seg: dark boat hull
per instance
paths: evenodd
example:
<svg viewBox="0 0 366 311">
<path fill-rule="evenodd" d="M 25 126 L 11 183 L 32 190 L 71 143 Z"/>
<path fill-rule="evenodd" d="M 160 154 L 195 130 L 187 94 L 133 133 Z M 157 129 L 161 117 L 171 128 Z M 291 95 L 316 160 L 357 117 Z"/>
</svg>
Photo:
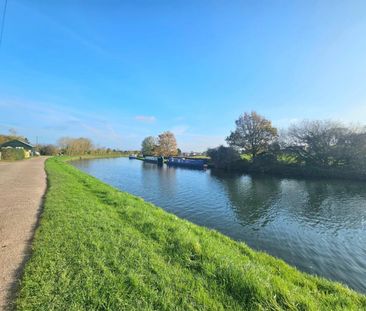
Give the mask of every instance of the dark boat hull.
<svg viewBox="0 0 366 311">
<path fill-rule="evenodd" d="M 144 162 L 157 164 L 159 165 L 163 165 L 164 161 L 164 158 L 162 157 L 154 157 L 146 158 L 145 156 L 144 161 Z"/>
<path fill-rule="evenodd" d="M 167 163 L 168 166 L 178 167 L 182 167 L 198 169 L 205 169 L 207 166 L 204 160 L 187 159 L 175 158 L 170 158 Z"/>
</svg>

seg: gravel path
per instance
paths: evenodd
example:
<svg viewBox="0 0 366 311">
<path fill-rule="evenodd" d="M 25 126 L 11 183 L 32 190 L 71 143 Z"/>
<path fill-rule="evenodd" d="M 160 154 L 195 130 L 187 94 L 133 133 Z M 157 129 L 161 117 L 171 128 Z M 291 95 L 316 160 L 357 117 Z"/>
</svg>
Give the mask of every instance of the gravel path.
<svg viewBox="0 0 366 311">
<path fill-rule="evenodd" d="M 25 263 L 31 252 L 31 242 L 39 217 L 42 200 L 43 195 L 46 189 L 46 175 L 44 169 L 44 162 L 46 158 L 42 157 L 32 159 L 14 162 L 0 162 L 0 310 L 5 310 L 11 307 L 9 301 L 12 301 Z"/>
</svg>

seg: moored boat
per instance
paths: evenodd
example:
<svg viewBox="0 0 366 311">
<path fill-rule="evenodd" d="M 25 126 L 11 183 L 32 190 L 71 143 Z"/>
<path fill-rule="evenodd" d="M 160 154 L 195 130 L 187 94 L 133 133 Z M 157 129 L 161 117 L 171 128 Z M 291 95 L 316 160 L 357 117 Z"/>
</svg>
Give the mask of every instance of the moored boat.
<svg viewBox="0 0 366 311">
<path fill-rule="evenodd" d="M 176 157 L 170 157 L 167 162 L 167 165 L 172 166 L 188 167 L 193 168 L 203 169 L 207 167 L 207 161 L 203 159 L 195 159 Z"/>
<path fill-rule="evenodd" d="M 164 157 L 160 156 L 144 156 L 144 161 L 150 163 L 155 163 L 159 165 L 162 165 L 164 162 Z"/>
</svg>

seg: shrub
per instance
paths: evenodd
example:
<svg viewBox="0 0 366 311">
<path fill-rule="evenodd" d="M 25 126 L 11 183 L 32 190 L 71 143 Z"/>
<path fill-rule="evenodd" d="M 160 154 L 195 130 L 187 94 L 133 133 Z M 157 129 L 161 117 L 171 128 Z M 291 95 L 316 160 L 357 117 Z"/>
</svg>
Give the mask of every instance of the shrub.
<svg viewBox="0 0 366 311">
<path fill-rule="evenodd" d="M 21 160 L 25 158 L 25 154 L 23 149 L 7 148 L 2 148 L 1 151 L 1 159 L 4 160 Z"/>
<path fill-rule="evenodd" d="M 239 154 L 234 148 L 230 147 L 226 147 L 221 145 L 217 148 L 207 150 L 207 154 L 211 159 L 216 168 L 229 169 L 233 167 L 235 163 L 239 161 L 240 160 L 240 156 Z"/>
<path fill-rule="evenodd" d="M 44 145 L 40 146 L 39 151 L 41 155 L 46 155 L 50 156 L 55 155 L 57 154 L 59 150 L 58 149 L 56 146 L 50 144 L 48 145 Z"/>
</svg>

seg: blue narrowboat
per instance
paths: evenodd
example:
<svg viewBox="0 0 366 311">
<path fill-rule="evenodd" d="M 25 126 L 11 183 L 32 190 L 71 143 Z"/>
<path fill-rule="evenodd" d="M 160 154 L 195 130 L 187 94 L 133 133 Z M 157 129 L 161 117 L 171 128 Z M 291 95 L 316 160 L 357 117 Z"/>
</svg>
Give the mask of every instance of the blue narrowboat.
<svg viewBox="0 0 366 311">
<path fill-rule="evenodd" d="M 193 159 L 177 157 L 170 157 L 168 160 L 167 165 L 170 166 L 176 166 L 194 168 L 203 169 L 207 167 L 206 160 L 202 159 Z"/>
<path fill-rule="evenodd" d="M 157 165 L 162 165 L 164 162 L 164 157 L 160 156 L 159 157 L 157 156 L 145 156 L 144 159 L 145 162 L 159 164 Z"/>
</svg>

